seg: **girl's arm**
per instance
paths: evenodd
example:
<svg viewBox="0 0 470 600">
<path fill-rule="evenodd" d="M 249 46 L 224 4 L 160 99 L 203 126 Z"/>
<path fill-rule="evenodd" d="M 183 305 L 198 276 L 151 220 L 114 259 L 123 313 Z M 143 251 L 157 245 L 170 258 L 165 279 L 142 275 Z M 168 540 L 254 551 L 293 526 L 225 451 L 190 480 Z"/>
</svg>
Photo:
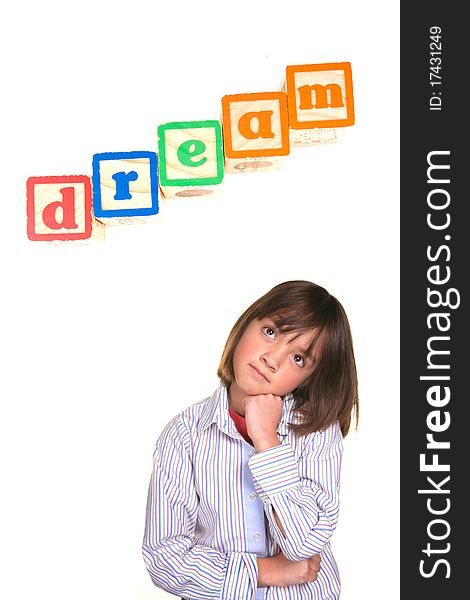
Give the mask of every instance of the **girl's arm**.
<svg viewBox="0 0 470 600">
<path fill-rule="evenodd" d="M 271 530 L 285 557 L 293 561 L 305 560 L 320 552 L 329 540 L 336 527 L 339 505 L 339 482 L 342 448 L 342 437 L 338 423 L 321 432 L 316 432 L 298 439 L 303 449 L 295 454 L 291 444 L 280 444 L 277 436 L 273 436 L 273 423 L 280 418 L 279 406 L 271 399 L 264 403 L 265 398 L 257 397 L 250 410 L 250 402 L 245 405 L 245 415 L 249 434 L 253 441 L 257 452 L 249 461 L 256 491 L 263 502 L 265 511 Z M 261 407 L 263 403 L 263 419 L 259 418 Z"/>
<path fill-rule="evenodd" d="M 258 587 L 266 587 L 271 586 L 280 587 L 284 587 L 296 584 L 301 584 L 315 581 L 320 568 L 321 557 L 318 554 L 306 560 L 298 561 L 293 562 L 285 558 L 284 554 L 280 553 L 275 556 L 267 558 L 258 558 Z"/>
<path fill-rule="evenodd" d="M 149 487 L 143 548 L 143 556 L 150 575 L 155 585 L 176 596 L 212 600 L 217 597 L 226 600 L 254 599 L 258 581 L 257 555 L 242 552 L 221 553 L 210 547 L 194 544 L 193 534 L 196 524 L 198 505 L 190 456 L 190 441 L 187 429 L 179 415 L 168 424 L 157 443 L 154 455 L 154 466 Z"/>
</svg>

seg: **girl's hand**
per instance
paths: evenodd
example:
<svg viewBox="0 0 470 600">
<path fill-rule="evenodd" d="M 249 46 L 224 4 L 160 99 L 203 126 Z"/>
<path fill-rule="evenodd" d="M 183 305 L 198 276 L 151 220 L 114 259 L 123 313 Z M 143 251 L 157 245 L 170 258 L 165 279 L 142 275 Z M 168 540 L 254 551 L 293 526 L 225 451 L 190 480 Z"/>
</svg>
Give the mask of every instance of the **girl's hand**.
<svg viewBox="0 0 470 600">
<path fill-rule="evenodd" d="M 248 434 L 252 441 L 257 452 L 280 444 L 276 431 L 282 412 L 282 397 L 271 394 L 264 394 L 255 396 L 247 396 L 242 400 Z"/>
<path fill-rule="evenodd" d="M 258 558 L 258 587 L 265 587 L 270 586 L 283 587 L 315 581 L 320 570 L 321 556 L 317 554 L 308 559 L 300 561 L 289 561 L 281 552 L 275 556 L 268 558 Z"/>
</svg>

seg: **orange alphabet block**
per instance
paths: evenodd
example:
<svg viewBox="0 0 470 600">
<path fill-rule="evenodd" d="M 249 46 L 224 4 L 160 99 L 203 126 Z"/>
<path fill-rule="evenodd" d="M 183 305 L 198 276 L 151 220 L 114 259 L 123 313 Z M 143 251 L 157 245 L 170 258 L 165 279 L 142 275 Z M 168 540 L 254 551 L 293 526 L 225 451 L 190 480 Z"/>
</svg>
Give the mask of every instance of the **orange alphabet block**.
<svg viewBox="0 0 470 600">
<path fill-rule="evenodd" d="M 237 173 L 256 170 L 268 170 L 279 169 L 290 151 L 288 114 L 287 109 L 287 95 L 283 92 L 270 92 L 227 95 L 222 98 L 222 115 L 225 159 L 225 172 Z"/>
<path fill-rule="evenodd" d="M 293 145 L 306 145 L 336 141 L 339 134 L 337 128 L 343 128 L 354 124 L 354 104 L 351 66 L 349 62 L 286 66 L 286 78 L 283 89 L 287 92 L 290 130 L 290 140 Z"/>
</svg>

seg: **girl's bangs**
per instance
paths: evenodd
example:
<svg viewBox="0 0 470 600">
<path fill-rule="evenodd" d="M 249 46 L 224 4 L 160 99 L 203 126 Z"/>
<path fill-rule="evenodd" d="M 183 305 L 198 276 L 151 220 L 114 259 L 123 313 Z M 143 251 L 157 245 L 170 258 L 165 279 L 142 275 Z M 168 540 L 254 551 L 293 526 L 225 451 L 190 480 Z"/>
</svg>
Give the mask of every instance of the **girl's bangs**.
<svg viewBox="0 0 470 600">
<path fill-rule="evenodd" d="M 270 312 L 269 310 L 260 311 L 256 318 L 260 319 L 267 318 L 271 319 L 278 330 L 283 333 L 297 332 L 300 334 L 310 330 L 317 329 L 320 323 L 315 313 L 310 310 L 302 310 L 302 307 L 294 306 L 296 307 L 290 306 L 274 312 Z"/>
<path fill-rule="evenodd" d="M 284 334 L 291 333 L 297 334 L 293 339 L 307 332 L 312 331 L 312 338 L 308 346 L 305 350 L 306 354 L 311 357 L 313 355 L 315 347 L 321 335 L 322 328 L 316 315 L 310 310 L 305 312 L 297 307 L 290 306 L 278 311 L 274 314 L 270 314 L 269 311 L 261 311 L 257 317 L 259 319 L 269 318 L 280 332 Z"/>
</svg>

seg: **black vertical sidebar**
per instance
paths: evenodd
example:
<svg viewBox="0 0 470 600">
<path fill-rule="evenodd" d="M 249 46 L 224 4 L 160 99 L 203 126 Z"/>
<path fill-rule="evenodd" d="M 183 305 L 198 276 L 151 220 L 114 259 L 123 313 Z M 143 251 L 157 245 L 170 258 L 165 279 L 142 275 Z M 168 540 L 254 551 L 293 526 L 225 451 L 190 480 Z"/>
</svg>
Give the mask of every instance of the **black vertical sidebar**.
<svg viewBox="0 0 470 600">
<path fill-rule="evenodd" d="M 468 305 L 470 270 L 470 195 L 469 191 L 470 165 L 468 78 L 470 28 L 459 3 L 430 1 L 420 4 L 401 2 L 401 110 L 401 171 L 400 176 L 401 264 L 401 349 L 400 548 L 400 596 L 402 600 L 423 598 L 427 600 L 468 597 L 470 561 L 467 542 L 470 538 L 470 485 L 470 432 L 469 428 L 470 346 Z"/>
</svg>

